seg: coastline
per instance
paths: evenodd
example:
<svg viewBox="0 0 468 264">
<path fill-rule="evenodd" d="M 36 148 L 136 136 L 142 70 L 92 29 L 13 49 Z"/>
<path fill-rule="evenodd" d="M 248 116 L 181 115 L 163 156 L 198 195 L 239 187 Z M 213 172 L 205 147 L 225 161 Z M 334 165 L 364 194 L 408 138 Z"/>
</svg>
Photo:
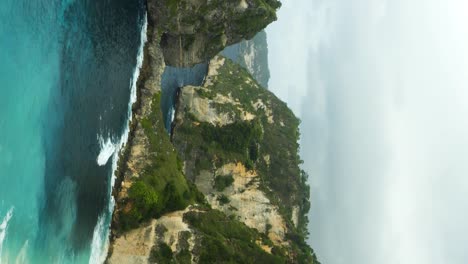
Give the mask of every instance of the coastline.
<svg viewBox="0 0 468 264">
<path fill-rule="evenodd" d="M 224 255 L 212 252 L 214 240 L 224 249 L 229 250 L 231 243 L 244 250 L 229 253 L 237 258 L 269 259 L 275 261 L 305 259 L 313 261 L 313 251 L 308 247 L 299 243 L 293 243 L 288 234 L 296 235 L 298 241 L 303 238 L 293 225 L 289 226 L 289 215 L 276 206 L 278 201 L 267 195 L 268 187 L 257 186 L 260 199 L 272 205 L 259 211 L 245 213 L 237 217 L 217 206 L 217 200 L 207 199 L 210 193 L 202 192 L 190 176 L 186 162 L 193 159 L 186 156 L 179 156 L 180 150 L 174 142 L 174 134 L 177 124 L 172 123 L 169 135 L 165 127 L 161 104 L 162 85 L 161 81 L 165 67 L 164 53 L 160 43 L 164 32 L 149 15 L 147 10 L 146 42 L 144 46 L 140 73 L 136 82 L 136 98 L 132 105 L 127 142 L 119 153 L 112 196 L 115 201 L 109 233 L 109 245 L 105 263 L 144 263 L 164 259 L 190 258 L 192 263 L 205 259 L 215 260 Z M 263 212 L 278 212 L 274 215 L 284 220 L 270 224 L 268 220 L 246 221 Z M 238 68 L 225 69 L 224 75 L 232 85 L 240 85 L 239 80 L 229 78 Z M 241 84 L 253 87 L 249 91 L 256 93 L 258 86 L 255 81 L 242 79 Z M 229 230 L 217 226 L 207 227 L 206 222 L 226 222 Z M 179 104 L 181 93 L 180 88 L 176 95 L 175 118 L 179 115 Z M 236 236 L 231 233 L 232 228 L 245 235 L 233 242 Z M 256 104 L 245 101 L 245 107 L 250 108 Z M 287 107 L 279 109 L 281 113 L 289 113 Z M 201 85 L 205 87 L 208 81 L 206 76 Z M 265 118 L 273 120 L 267 110 Z M 245 71 L 246 78 L 253 78 Z M 290 136 L 296 136 L 295 129 Z M 296 204 L 291 197 L 289 202 Z M 260 159 L 258 164 L 264 164 Z"/>
<path fill-rule="evenodd" d="M 107 253 L 106 264 L 113 252 L 113 241 L 122 234 L 118 229 L 119 223 L 117 213 L 121 209 L 119 202 L 122 196 L 122 192 L 130 187 L 124 184 L 126 179 L 127 181 L 132 177 L 129 175 L 129 164 L 132 160 L 132 150 L 141 143 L 141 135 L 143 129 L 140 124 L 141 119 L 147 115 L 150 111 L 151 103 L 151 99 L 154 94 L 160 91 L 160 79 L 165 66 L 159 46 L 160 35 L 155 27 L 152 23 L 147 14 L 146 40 L 143 50 L 143 59 L 138 78 L 136 82 L 136 97 L 131 107 L 131 117 L 129 121 L 129 128 L 127 141 L 118 154 L 117 168 L 114 174 L 114 185 L 112 191 L 112 197 L 115 201 L 110 228 L 109 237 L 109 245 Z"/>
</svg>

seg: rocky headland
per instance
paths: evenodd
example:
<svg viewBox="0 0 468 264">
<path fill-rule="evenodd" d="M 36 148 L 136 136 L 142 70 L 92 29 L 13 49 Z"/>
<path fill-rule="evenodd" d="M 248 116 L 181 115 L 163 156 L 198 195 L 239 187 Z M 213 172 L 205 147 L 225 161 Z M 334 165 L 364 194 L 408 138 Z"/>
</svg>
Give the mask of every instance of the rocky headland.
<svg viewBox="0 0 468 264">
<path fill-rule="evenodd" d="M 269 24 L 277 19 L 276 11 L 282 4 L 276 0 L 241 0 L 237 1 L 215 0 L 148 0 L 148 9 L 149 21 L 158 27 L 162 33 L 160 43 L 166 63 L 171 66 L 182 67 L 191 66 L 195 64 L 208 61 L 227 46 L 231 45 L 245 39 L 250 39 Z"/>
<path fill-rule="evenodd" d="M 111 230 L 111 241 L 107 263 L 318 263 L 312 249 L 304 242 L 307 235 L 307 213 L 309 209 L 309 189 L 306 183 L 307 176 L 299 167 L 301 161 L 298 155 L 299 121 L 283 102 L 258 84 L 246 70 L 224 57 L 216 56 L 225 46 L 253 36 L 276 18 L 275 10 L 281 5 L 274 0 L 211 1 L 193 0 L 148 0 L 148 40 L 144 50 L 144 59 L 138 82 L 138 99 L 133 108 L 133 118 L 129 140 L 121 155 L 113 196 L 116 201 Z M 165 129 L 160 105 L 161 95 L 161 77 L 166 63 L 175 66 L 188 66 L 203 61 L 210 61 L 208 74 L 203 85 L 182 87 L 178 92 L 177 111 L 170 136 Z"/>
</svg>

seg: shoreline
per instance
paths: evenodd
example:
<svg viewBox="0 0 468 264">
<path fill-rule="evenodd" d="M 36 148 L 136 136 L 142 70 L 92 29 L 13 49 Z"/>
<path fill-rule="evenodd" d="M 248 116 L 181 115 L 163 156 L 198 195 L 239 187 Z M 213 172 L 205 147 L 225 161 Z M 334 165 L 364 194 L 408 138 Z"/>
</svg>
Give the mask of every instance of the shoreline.
<svg viewBox="0 0 468 264">
<path fill-rule="evenodd" d="M 129 122 L 129 129 L 127 141 L 118 154 L 117 168 L 113 176 L 115 177 L 111 195 L 115 202 L 114 208 L 112 212 L 111 221 L 109 228 L 109 244 L 105 263 L 107 263 L 113 252 L 113 242 L 122 234 L 118 227 L 119 226 L 117 213 L 120 209 L 121 201 L 120 196 L 123 189 L 123 183 L 128 180 L 129 164 L 132 160 L 132 150 L 138 143 L 137 135 L 142 129 L 140 121 L 147 112 L 148 108 L 151 104 L 147 102 L 151 99 L 152 95 L 160 90 L 160 82 L 154 85 L 151 83 L 154 78 L 158 79 L 162 73 L 161 69 L 165 67 L 163 59 L 161 62 L 162 54 L 159 50 L 159 44 L 160 34 L 149 18 L 148 9 L 146 12 L 147 19 L 146 40 L 143 50 L 142 62 L 139 75 L 136 84 L 136 99 L 131 107 L 131 119 Z M 159 76 L 154 76 L 158 74 L 159 72 Z"/>
</svg>

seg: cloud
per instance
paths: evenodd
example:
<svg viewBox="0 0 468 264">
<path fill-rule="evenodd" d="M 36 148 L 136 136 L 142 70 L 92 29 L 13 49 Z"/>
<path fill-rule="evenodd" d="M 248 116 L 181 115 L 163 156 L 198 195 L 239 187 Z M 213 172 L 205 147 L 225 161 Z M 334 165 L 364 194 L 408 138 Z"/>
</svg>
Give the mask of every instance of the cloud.
<svg viewBox="0 0 468 264">
<path fill-rule="evenodd" d="M 408 0 L 304 1 L 286 1 L 278 22 L 268 29 L 272 73 L 271 88 L 302 117 L 302 155 L 312 183 L 311 242 L 324 264 L 346 263 L 373 264 L 466 263 L 468 256 L 465 247 L 468 243 L 468 200 L 465 196 L 468 191 L 468 76 L 468 5 L 458 0 Z"/>
</svg>

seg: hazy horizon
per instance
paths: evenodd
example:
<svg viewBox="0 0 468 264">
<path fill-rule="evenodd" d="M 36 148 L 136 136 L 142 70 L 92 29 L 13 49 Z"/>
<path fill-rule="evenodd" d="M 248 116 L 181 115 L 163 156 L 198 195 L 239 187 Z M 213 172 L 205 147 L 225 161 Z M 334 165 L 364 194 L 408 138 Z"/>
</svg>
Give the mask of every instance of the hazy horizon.
<svg viewBox="0 0 468 264">
<path fill-rule="evenodd" d="M 279 14 L 279 19 L 267 28 L 271 77 L 269 88 L 285 101 L 302 120 L 301 150 L 312 188 L 312 205 L 310 217 L 310 241 L 322 263 L 331 264 L 352 263 L 373 264 L 468 263 L 468 254 L 464 247 L 468 242 L 468 203 L 464 195 L 468 190 L 468 139 L 468 30 L 468 3 L 455 0 L 404 1 L 366 0 L 349 1 L 337 0 L 285 0 Z"/>
</svg>

